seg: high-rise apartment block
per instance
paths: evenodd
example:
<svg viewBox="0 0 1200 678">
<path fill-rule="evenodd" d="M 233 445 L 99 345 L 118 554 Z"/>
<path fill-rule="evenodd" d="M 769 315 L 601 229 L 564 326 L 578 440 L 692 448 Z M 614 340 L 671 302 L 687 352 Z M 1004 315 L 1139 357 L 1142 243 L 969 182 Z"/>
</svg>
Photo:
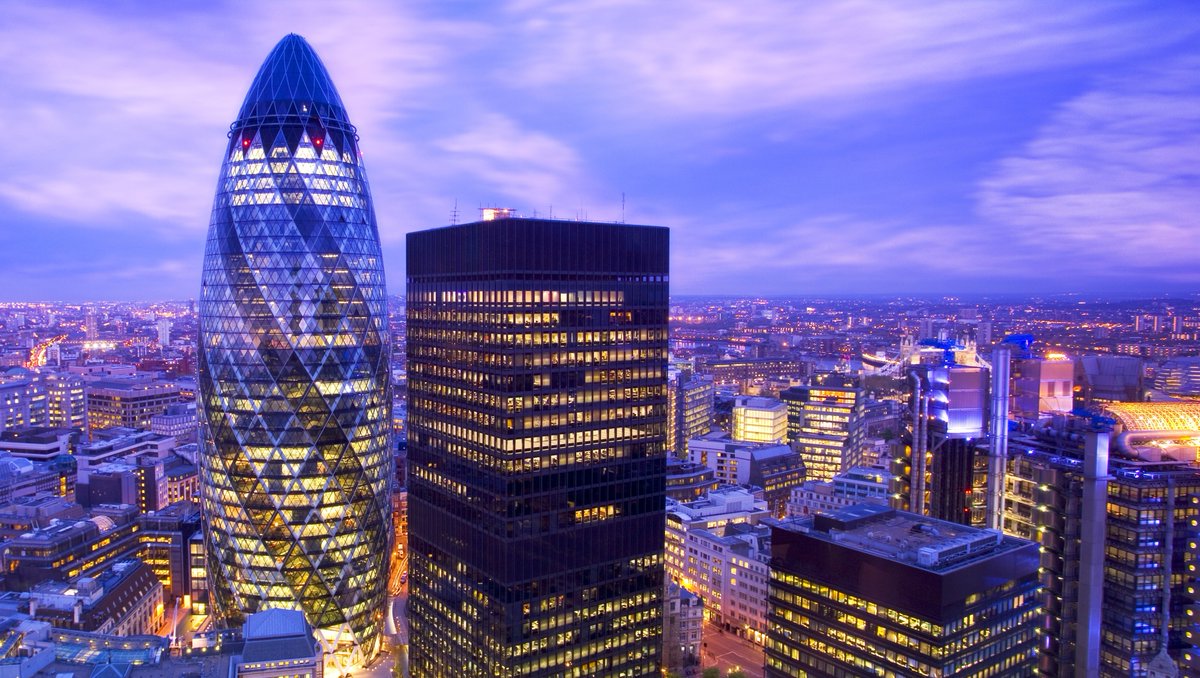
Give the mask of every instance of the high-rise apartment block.
<svg viewBox="0 0 1200 678">
<path fill-rule="evenodd" d="M 865 503 L 809 518 L 786 520 L 773 528 L 766 656 L 766 677 L 844 677 L 873 675 L 971 677 L 1032 675 L 1035 669 L 1040 602 L 1037 544 L 987 531 Z"/>
<path fill-rule="evenodd" d="M 713 378 L 709 375 L 699 375 L 687 370 L 671 373 L 668 383 L 668 411 L 667 452 L 679 458 L 686 458 L 687 440 L 708 433 L 712 428 L 714 413 L 714 387 Z"/>
<path fill-rule="evenodd" d="M 392 481 L 390 336 L 387 325 L 387 301 L 380 242 L 356 131 L 324 65 L 301 36 L 288 35 L 273 49 L 256 76 L 227 138 L 209 229 L 199 310 L 198 393 L 203 451 L 198 460 L 207 536 L 211 611 L 230 621 L 269 607 L 301 610 L 322 638 L 328 661 L 340 669 L 360 664 L 380 649 L 388 564 L 392 541 L 389 493 Z"/>
<path fill-rule="evenodd" d="M 518 218 L 500 210 L 484 221 L 409 234 L 408 239 L 407 329 L 411 667 L 414 675 L 495 676 L 640 676 L 660 673 L 662 638 L 664 475 L 667 411 L 668 232 L 665 228 Z"/>
<path fill-rule="evenodd" d="M 861 394 L 857 382 L 852 376 L 835 373 L 825 373 L 813 377 L 809 385 L 792 387 L 781 392 L 780 396 L 787 408 L 787 438 L 802 456 L 809 480 L 828 481 L 835 475 L 850 467 L 844 455 L 850 433 L 852 417 Z"/>
</svg>

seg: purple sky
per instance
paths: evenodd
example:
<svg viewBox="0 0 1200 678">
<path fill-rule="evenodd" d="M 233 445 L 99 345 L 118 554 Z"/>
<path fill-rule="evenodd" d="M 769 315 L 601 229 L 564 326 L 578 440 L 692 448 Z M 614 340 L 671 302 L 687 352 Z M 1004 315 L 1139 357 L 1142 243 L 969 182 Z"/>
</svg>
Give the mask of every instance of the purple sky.
<svg viewBox="0 0 1200 678">
<path fill-rule="evenodd" d="M 512 206 L 527 215 L 619 220 L 624 192 L 626 221 L 671 226 L 673 292 L 789 294 L 987 292 L 1195 293 L 1200 281 L 1200 4 L 1192 2 L 887 2 L 515 0 L 511 2 L 199 2 L 6 2 L 0 27 L 0 115 L 6 129 L 0 173 L 0 300 L 194 298 L 225 134 L 255 73 L 273 45 L 288 31 L 303 34 L 324 60 L 361 135 L 393 292 L 403 290 L 403 233 L 449 223 L 456 199 L 461 221 L 474 220 L 481 205 Z"/>
</svg>

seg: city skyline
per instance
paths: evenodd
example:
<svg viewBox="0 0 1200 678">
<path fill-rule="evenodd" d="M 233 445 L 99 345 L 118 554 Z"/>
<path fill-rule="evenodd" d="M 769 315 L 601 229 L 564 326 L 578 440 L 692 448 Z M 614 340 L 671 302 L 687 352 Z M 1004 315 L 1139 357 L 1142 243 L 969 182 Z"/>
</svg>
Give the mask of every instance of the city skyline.
<svg viewBox="0 0 1200 678">
<path fill-rule="evenodd" d="M 7 300 L 197 298 L 201 259 L 194 246 L 206 227 L 216 162 L 209 140 L 225 132 L 254 67 L 280 34 L 303 33 L 330 65 L 365 137 L 392 293 L 401 292 L 404 233 L 448 224 L 457 203 L 458 223 L 474 221 L 479 205 L 513 206 L 522 214 L 671 226 L 676 294 L 1058 293 L 1147 295 L 1191 292 L 1200 276 L 1186 265 L 1200 256 L 1200 239 L 1191 237 L 1200 187 L 1190 164 L 1200 146 L 1200 62 L 1195 45 L 1198 10 L 1181 2 L 1138 7 L 1098 4 L 1057 6 L 1051 15 L 1032 3 L 879 7 L 835 3 L 801 10 L 788 3 L 760 3 L 753 12 L 733 13 L 716 4 L 646 7 L 525 2 L 490 7 L 354 5 L 335 14 L 309 3 L 279 18 L 265 2 L 232 12 L 215 4 L 93 7 L 68 3 L 10 6 L 0 34 L 0 111 L 22 126 L 8 141 L 13 161 L 0 174 L 0 296 Z"/>
</svg>

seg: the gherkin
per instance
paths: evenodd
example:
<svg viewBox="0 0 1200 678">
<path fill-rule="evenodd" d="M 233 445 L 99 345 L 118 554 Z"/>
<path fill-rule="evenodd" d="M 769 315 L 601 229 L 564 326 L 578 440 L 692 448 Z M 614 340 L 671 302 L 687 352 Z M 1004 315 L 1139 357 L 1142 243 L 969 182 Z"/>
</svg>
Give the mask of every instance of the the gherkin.
<svg viewBox="0 0 1200 678">
<path fill-rule="evenodd" d="M 357 664 L 378 650 L 386 596 L 386 574 L 391 537 L 389 486 L 392 475 L 389 346 L 384 276 L 378 231 L 355 131 L 323 64 L 302 37 L 289 34 L 275 47 L 259 71 L 231 129 L 213 207 L 204 262 L 200 314 L 199 380 L 203 449 L 200 466 L 213 612 L 232 621 L 247 613 L 269 608 L 299 608 L 344 662 Z"/>
</svg>

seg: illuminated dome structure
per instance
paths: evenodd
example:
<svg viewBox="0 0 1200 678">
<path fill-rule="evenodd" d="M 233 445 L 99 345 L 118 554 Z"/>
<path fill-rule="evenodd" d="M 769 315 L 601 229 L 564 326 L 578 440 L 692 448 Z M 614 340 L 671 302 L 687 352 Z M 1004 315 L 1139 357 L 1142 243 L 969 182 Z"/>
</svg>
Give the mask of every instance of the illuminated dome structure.
<svg viewBox="0 0 1200 678">
<path fill-rule="evenodd" d="M 323 64 L 302 37 L 289 34 L 274 48 L 256 76 L 230 132 L 214 201 L 204 261 L 200 309 L 199 391 L 203 446 L 200 468 L 212 611 L 230 622 L 272 607 L 301 610 L 319 633 L 335 666 L 359 665 L 379 649 L 391 533 L 389 485 L 392 476 L 390 355 L 384 275 L 378 231 L 355 130 Z"/>
<path fill-rule="evenodd" d="M 1116 441 L 1119 447 L 1145 460 L 1154 461 L 1175 461 L 1191 463 L 1200 463 L 1200 402 L 1186 401 L 1162 401 L 1158 402 L 1123 402 L 1106 404 L 1102 411 L 1116 421 L 1118 435 Z"/>
</svg>

